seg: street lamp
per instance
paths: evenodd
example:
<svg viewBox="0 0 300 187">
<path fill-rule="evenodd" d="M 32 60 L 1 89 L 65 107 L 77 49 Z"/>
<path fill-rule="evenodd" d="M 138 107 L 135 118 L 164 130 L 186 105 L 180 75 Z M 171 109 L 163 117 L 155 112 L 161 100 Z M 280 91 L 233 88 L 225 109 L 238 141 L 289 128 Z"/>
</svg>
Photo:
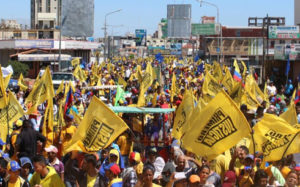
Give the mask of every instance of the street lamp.
<svg viewBox="0 0 300 187">
<path fill-rule="evenodd" d="M 107 17 L 112 14 L 122 11 L 122 9 L 118 9 L 120 10 L 113 11 L 106 14 L 105 15 L 104 30 L 104 43 L 105 41 L 104 48 L 104 62 L 106 62 L 106 52 L 107 46 L 106 48 L 107 42 Z"/>
<path fill-rule="evenodd" d="M 220 55 L 222 60 L 223 60 L 223 54 L 222 47 L 223 49 L 223 44 L 222 39 L 223 41 L 222 29 L 222 25 L 220 24 L 219 15 L 219 7 L 215 4 L 205 1 L 201 0 L 197 0 L 199 3 L 200 1 L 200 8 L 202 5 L 202 3 L 204 3 L 211 6 L 215 7 L 217 10 L 217 22 L 220 27 L 220 35 L 221 35 L 219 39 L 218 40 L 218 46 L 220 51 L 218 53 L 218 62 L 220 62 Z"/>
</svg>

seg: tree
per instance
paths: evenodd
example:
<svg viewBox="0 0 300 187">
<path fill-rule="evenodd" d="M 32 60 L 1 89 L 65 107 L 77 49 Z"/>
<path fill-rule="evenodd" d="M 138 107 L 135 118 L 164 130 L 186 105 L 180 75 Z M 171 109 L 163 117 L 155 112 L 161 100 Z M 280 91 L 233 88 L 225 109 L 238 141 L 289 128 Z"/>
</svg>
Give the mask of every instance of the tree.
<svg viewBox="0 0 300 187">
<path fill-rule="evenodd" d="M 8 65 L 11 65 L 12 67 L 14 72 L 12 77 L 17 79 L 21 73 L 22 73 L 24 77 L 26 77 L 28 73 L 29 67 L 28 65 L 18 61 L 10 61 L 9 60 Z"/>
</svg>

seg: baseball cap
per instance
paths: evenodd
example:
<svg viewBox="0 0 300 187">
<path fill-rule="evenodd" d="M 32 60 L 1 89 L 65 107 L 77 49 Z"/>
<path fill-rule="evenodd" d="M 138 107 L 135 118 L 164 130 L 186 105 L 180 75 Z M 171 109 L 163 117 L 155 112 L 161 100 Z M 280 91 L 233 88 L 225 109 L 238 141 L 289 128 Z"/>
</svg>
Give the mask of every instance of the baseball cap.
<svg viewBox="0 0 300 187">
<path fill-rule="evenodd" d="M 58 150 L 55 146 L 51 145 L 49 147 L 45 148 L 45 151 L 48 152 L 52 152 L 57 153 L 58 151 Z"/>
<path fill-rule="evenodd" d="M 231 187 L 233 182 L 234 184 L 236 181 L 236 176 L 234 172 L 232 171 L 227 171 L 224 176 L 224 181 L 222 187 Z"/>
<path fill-rule="evenodd" d="M 189 178 L 190 183 L 195 183 L 200 182 L 200 177 L 197 175 L 191 175 Z"/>
<path fill-rule="evenodd" d="M 113 163 L 111 163 L 109 164 L 105 166 L 104 165 L 104 169 L 105 171 L 110 170 L 113 174 L 118 175 L 119 175 L 120 171 L 121 172 L 120 168 L 117 164 Z"/>
<path fill-rule="evenodd" d="M 15 124 L 17 127 L 21 127 L 23 123 L 22 120 L 17 120 Z"/>
<path fill-rule="evenodd" d="M 26 164 L 30 164 L 32 169 L 33 167 L 31 161 L 28 157 L 21 157 L 20 160 L 21 167 L 22 167 Z"/>
<path fill-rule="evenodd" d="M 254 160 L 254 156 L 250 154 L 248 154 L 245 158 L 245 159 L 250 158 L 252 160 Z"/>
<path fill-rule="evenodd" d="M 153 153 L 152 154 L 154 153 L 155 155 L 157 153 L 157 149 L 154 147 L 149 150 L 149 154 Z"/>
<path fill-rule="evenodd" d="M 136 152 L 131 152 L 129 156 L 129 161 L 131 162 L 136 161 L 134 162 L 138 163 L 142 160 L 141 159 L 140 153 Z"/>
<path fill-rule="evenodd" d="M 10 170 L 14 172 L 20 169 L 21 169 L 21 168 L 18 163 L 19 162 L 17 162 L 13 160 L 14 161 L 11 161 L 8 163 L 7 170 Z"/>
<path fill-rule="evenodd" d="M 294 170 L 299 171 L 300 171 L 300 164 L 296 164 L 295 168 L 294 169 Z"/>
</svg>

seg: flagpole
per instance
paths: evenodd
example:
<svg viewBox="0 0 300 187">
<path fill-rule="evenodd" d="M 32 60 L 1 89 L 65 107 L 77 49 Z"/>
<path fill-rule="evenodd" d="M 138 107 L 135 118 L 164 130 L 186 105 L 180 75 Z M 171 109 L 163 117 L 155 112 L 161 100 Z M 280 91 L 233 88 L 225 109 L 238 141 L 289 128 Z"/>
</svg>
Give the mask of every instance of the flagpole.
<svg viewBox="0 0 300 187">
<path fill-rule="evenodd" d="M 255 154 L 256 150 L 254 138 L 254 132 L 252 128 L 251 136 L 253 144 L 253 153 L 255 159 Z"/>
<path fill-rule="evenodd" d="M 282 160 L 283 159 L 287 151 L 291 144 L 300 132 L 300 131 L 298 131 L 293 138 L 289 143 L 282 156 Z"/>
</svg>

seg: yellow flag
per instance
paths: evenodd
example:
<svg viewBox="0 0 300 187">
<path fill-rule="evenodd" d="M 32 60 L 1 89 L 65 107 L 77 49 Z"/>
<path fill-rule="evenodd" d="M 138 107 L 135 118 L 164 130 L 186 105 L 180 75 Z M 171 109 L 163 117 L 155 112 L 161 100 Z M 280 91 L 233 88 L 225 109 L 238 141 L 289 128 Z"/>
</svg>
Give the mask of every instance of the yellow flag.
<svg viewBox="0 0 300 187">
<path fill-rule="evenodd" d="M 254 140 L 256 145 L 257 151 L 263 153 L 265 161 L 277 161 L 281 159 L 285 156 L 291 154 L 300 152 L 300 139 L 299 135 L 300 129 L 295 129 L 290 125 L 283 119 L 274 115 L 265 113 L 263 118 L 253 127 L 254 133 Z"/>
<path fill-rule="evenodd" d="M 136 77 L 138 78 L 138 82 L 141 84 L 143 78 L 142 75 L 142 70 L 140 65 L 137 65 Z"/>
<path fill-rule="evenodd" d="M 145 92 L 144 88 L 141 88 L 140 91 L 138 98 L 137 106 L 140 107 L 142 107 L 146 105 L 145 100 Z"/>
<path fill-rule="evenodd" d="M 244 137 L 251 133 L 251 129 L 246 119 L 242 113 L 236 105 L 226 93 L 222 90 L 215 98 L 202 109 L 198 116 L 193 121 L 189 130 L 186 134 L 182 139 L 182 144 L 185 149 L 194 153 L 198 156 L 207 157 L 209 161 L 215 158 L 222 153 L 235 145 Z"/>
<path fill-rule="evenodd" d="M 42 133 L 46 138 L 47 136 L 47 128 L 51 130 L 52 133 L 53 131 L 53 126 L 54 128 L 53 123 L 54 118 L 53 109 L 53 100 L 51 99 L 49 99 L 47 104 L 48 104 L 46 109 L 45 112 L 44 117 L 44 121 L 43 126 Z"/>
<path fill-rule="evenodd" d="M 99 76 L 97 83 L 97 86 L 102 86 L 102 81 L 101 83 L 102 78 L 100 74 L 100 78 Z M 106 95 L 105 94 L 103 89 L 100 89 L 98 93 L 99 93 L 100 96 Z"/>
<path fill-rule="evenodd" d="M 75 110 L 70 110 L 70 114 L 74 116 L 75 123 L 79 125 L 81 122 L 83 118 L 75 112 L 73 111 Z"/>
<path fill-rule="evenodd" d="M 4 79 L 4 86 L 6 90 L 9 84 L 9 82 L 11 78 L 12 74 L 7 75 Z"/>
<path fill-rule="evenodd" d="M 120 76 L 118 76 L 118 83 L 119 85 L 123 85 L 123 86 L 124 91 L 127 85 L 126 81 Z"/>
<path fill-rule="evenodd" d="M 1 139 L 5 142 L 6 142 L 6 138 L 8 133 L 8 127 L 12 128 L 12 126 L 13 122 L 14 122 L 20 118 L 24 115 L 24 112 L 22 107 L 17 100 L 14 95 L 10 92 L 9 91 L 8 98 L 9 100 L 7 106 L 0 111 L 0 130 L 1 128 L 0 135 Z"/>
<path fill-rule="evenodd" d="M 206 74 L 210 73 L 212 69 L 212 65 L 209 64 L 205 64 L 205 74 Z"/>
<path fill-rule="evenodd" d="M 0 109 L 4 108 L 7 104 L 6 87 L 5 89 L 4 81 L 1 69 L 0 71 Z M 1 64 L 0 67 L 1 68 Z"/>
<path fill-rule="evenodd" d="M 28 85 L 27 87 L 26 84 L 24 82 L 23 74 L 21 73 L 18 80 L 18 85 L 20 88 L 20 89 L 24 91 L 28 89 Z"/>
<path fill-rule="evenodd" d="M 267 83 L 265 83 L 264 90 L 264 96 L 265 100 L 267 103 L 266 107 L 269 108 L 270 104 L 269 97 L 267 89 Z"/>
<path fill-rule="evenodd" d="M 235 72 L 236 70 L 239 74 L 240 73 L 240 69 L 237 61 L 235 58 L 233 65 L 235 69 Z"/>
<path fill-rule="evenodd" d="M 223 78 L 223 74 L 222 69 L 219 63 L 218 62 L 214 62 L 213 67 L 213 72 L 212 74 L 215 79 L 219 82 L 222 81 Z"/>
<path fill-rule="evenodd" d="M 257 84 L 257 83 L 253 76 L 251 75 L 249 75 L 246 77 L 245 90 L 249 92 L 254 96 L 255 96 L 256 100 L 259 104 L 263 102 L 265 99 L 266 101 L 264 93 L 261 90 Z"/>
<path fill-rule="evenodd" d="M 84 70 L 81 69 L 79 65 L 78 64 L 73 73 L 73 74 L 76 78 L 82 82 L 85 82 L 87 78 L 86 74 L 85 74 Z"/>
<path fill-rule="evenodd" d="M 180 140 L 183 134 L 189 129 L 189 125 L 188 121 L 189 121 L 191 115 L 194 108 L 193 96 L 191 92 L 188 90 L 186 90 L 184 94 L 182 103 L 179 106 L 176 111 L 174 122 L 174 124 L 172 132 L 172 136 L 178 140 Z"/>
<path fill-rule="evenodd" d="M 59 132 L 63 129 L 62 128 L 66 126 L 64 116 L 64 110 L 63 103 L 61 103 L 58 107 L 58 111 L 56 117 L 57 122 L 54 127 L 53 130 L 54 128 L 54 132 Z M 70 110 L 71 113 L 74 110 Z"/>
<path fill-rule="evenodd" d="M 56 95 L 60 94 L 58 93 L 63 93 L 64 89 L 64 80 L 62 80 L 60 85 L 56 91 Z"/>
<path fill-rule="evenodd" d="M 176 82 L 176 76 L 174 72 L 173 73 L 172 77 L 171 92 L 171 102 L 173 102 L 174 96 L 179 93 L 178 84 L 180 84 Z"/>
<path fill-rule="evenodd" d="M 75 58 L 73 59 L 72 59 L 71 63 L 73 67 L 74 67 L 80 64 L 80 58 Z"/>
<path fill-rule="evenodd" d="M 236 82 L 234 85 L 234 86 L 232 90 L 229 95 L 238 106 L 242 103 L 241 102 L 244 90 L 243 92 L 243 89 L 242 84 L 240 82 Z"/>
<path fill-rule="evenodd" d="M 203 85 L 203 89 L 202 87 L 203 94 L 207 94 L 213 96 L 217 95 L 220 91 L 222 89 L 220 85 L 216 79 L 214 79 L 210 73 L 207 73 L 205 77 L 205 79 Z"/>
<path fill-rule="evenodd" d="M 225 67 L 225 75 L 221 82 L 223 86 L 227 89 L 228 93 L 231 93 L 234 86 L 234 81 L 230 72 L 227 67 L 226 69 Z"/>
<path fill-rule="evenodd" d="M 245 61 L 241 61 L 241 63 L 243 67 L 243 73 L 242 74 L 243 78 L 245 78 L 247 70 L 247 67 L 245 63 L 243 62 Z"/>
<path fill-rule="evenodd" d="M 250 92 L 246 90 L 245 90 L 242 96 L 241 103 L 242 104 L 243 104 L 247 105 L 248 109 L 256 110 L 257 108 L 260 104 L 256 99 L 254 95 Z"/>
<path fill-rule="evenodd" d="M 288 107 L 287 111 L 286 111 L 279 116 L 284 119 L 286 121 L 292 126 L 295 128 L 300 129 L 300 125 L 298 123 L 297 115 L 295 106 L 294 102 L 291 102 L 290 106 Z"/>
<path fill-rule="evenodd" d="M 128 127 L 125 122 L 110 109 L 101 101 L 94 96 L 93 97 L 86 113 L 70 143 L 63 152 L 66 153 L 75 150 L 77 150 L 88 153 L 93 153 L 105 148 L 111 144 L 119 135 L 125 131 Z"/>
<path fill-rule="evenodd" d="M 41 104 L 47 100 L 47 99 L 51 99 L 55 96 L 54 92 L 51 75 L 49 67 L 48 66 L 43 75 L 40 79 L 36 81 L 34 85 L 32 90 L 26 99 L 25 104 L 27 104 L 31 103 L 32 106 L 28 109 L 27 114 L 30 114 L 36 110 L 37 106 Z"/>
<path fill-rule="evenodd" d="M 143 76 L 141 85 L 142 89 L 146 90 L 145 91 L 152 85 L 153 79 L 153 72 L 152 68 L 151 63 L 148 63 L 146 69 L 146 71 L 145 71 Z"/>
</svg>

